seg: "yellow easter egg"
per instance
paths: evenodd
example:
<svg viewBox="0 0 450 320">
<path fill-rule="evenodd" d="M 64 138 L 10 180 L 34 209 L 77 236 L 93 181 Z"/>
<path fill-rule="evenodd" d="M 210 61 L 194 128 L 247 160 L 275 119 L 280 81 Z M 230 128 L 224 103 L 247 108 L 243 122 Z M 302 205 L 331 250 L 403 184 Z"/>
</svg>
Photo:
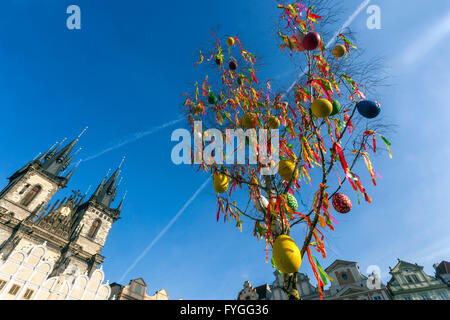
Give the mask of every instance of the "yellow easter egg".
<svg viewBox="0 0 450 320">
<path fill-rule="evenodd" d="M 277 237 L 273 245 L 273 254 L 274 262 L 278 269 L 282 272 L 288 274 L 298 272 L 301 265 L 302 260 L 300 251 L 297 245 L 293 239 L 286 235 L 282 235 Z"/>
<path fill-rule="evenodd" d="M 280 126 L 280 120 L 276 117 L 274 116 L 270 116 L 267 123 L 269 129 L 278 129 Z"/>
<path fill-rule="evenodd" d="M 282 179 L 286 181 L 290 181 L 294 172 L 295 168 L 295 162 L 290 160 L 281 160 L 279 163 L 278 169 L 278 173 L 281 177 Z M 297 170 L 295 177 L 296 180 L 298 176 L 298 172 Z"/>
<path fill-rule="evenodd" d="M 249 129 L 256 129 L 256 116 L 252 113 L 246 113 L 240 120 L 240 125 L 242 128 Z"/>
<path fill-rule="evenodd" d="M 319 98 L 314 101 L 311 105 L 311 109 L 314 115 L 319 118 L 323 118 L 328 116 L 332 113 L 333 109 L 332 103 L 329 101 L 325 99 Z"/>
<path fill-rule="evenodd" d="M 337 45 L 333 48 L 332 53 L 335 56 L 333 57 L 339 58 L 343 56 L 344 56 L 347 51 L 346 47 L 343 45 Z"/>
<path fill-rule="evenodd" d="M 226 175 L 222 174 L 217 174 L 214 176 L 213 185 L 214 189 L 217 193 L 221 194 L 227 191 L 229 186 L 228 179 Z"/>
<path fill-rule="evenodd" d="M 226 44 L 231 47 L 232 46 L 235 44 L 235 41 L 233 37 L 229 37 L 226 41 Z"/>
</svg>

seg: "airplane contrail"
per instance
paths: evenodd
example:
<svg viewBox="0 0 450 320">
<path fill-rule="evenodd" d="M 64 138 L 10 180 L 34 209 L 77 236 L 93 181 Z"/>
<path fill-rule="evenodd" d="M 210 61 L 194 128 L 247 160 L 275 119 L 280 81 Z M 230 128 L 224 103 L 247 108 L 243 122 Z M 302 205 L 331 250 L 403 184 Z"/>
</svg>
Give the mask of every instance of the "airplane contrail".
<svg viewBox="0 0 450 320">
<path fill-rule="evenodd" d="M 85 162 L 96 158 L 104 154 L 119 148 L 142 138 L 148 135 L 156 132 L 167 127 L 182 121 L 184 119 L 182 118 L 175 120 L 153 128 L 146 131 L 138 132 L 133 134 L 124 140 L 114 145 L 103 150 L 96 154 L 90 156 L 83 160 Z"/>
<path fill-rule="evenodd" d="M 159 240 L 170 228 L 187 208 L 197 197 L 200 193 L 206 186 L 212 177 L 208 177 L 208 178 L 192 196 L 183 206 L 164 228 L 152 241 L 137 258 L 128 268 L 122 276 L 119 282 L 122 282 L 130 271 L 139 263 L 139 261 L 145 257 L 149 251 Z"/>
<path fill-rule="evenodd" d="M 400 63 L 396 63 L 396 65 L 403 65 L 402 68 L 406 65 L 412 65 L 432 50 L 437 48 L 450 33 L 450 12 L 447 12 L 446 16 L 445 16 L 440 19 L 433 25 L 428 28 L 425 32 L 418 36 L 416 36 L 415 40 L 411 45 L 406 48 L 402 54 L 398 59 Z"/>
<path fill-rule="evenodd" d="M 327 44 L 325 48 L 327 49 L 335 42 L 337 37 L 344 29 L 348 27 L 364 8 L 369 4 L 371 0 L 364 0 L 353 13 L 338 30 L 330 40 Z M 297 83 L 304 74 L 306 74 L 306 70 L 304 68 L 297 78 L 291 85 L 288 89 L 282 96 L 283 99 L 292 89 Z"/>
</svg>

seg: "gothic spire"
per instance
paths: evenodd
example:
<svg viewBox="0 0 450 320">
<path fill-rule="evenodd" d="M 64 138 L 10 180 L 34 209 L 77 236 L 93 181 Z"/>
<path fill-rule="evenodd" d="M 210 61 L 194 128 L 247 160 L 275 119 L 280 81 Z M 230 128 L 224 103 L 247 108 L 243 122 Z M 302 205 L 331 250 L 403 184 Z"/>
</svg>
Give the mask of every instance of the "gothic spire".
<svg viewBox="0 0 450 320">
<path fill-rule="evenodd" d="M 42 162 L 47 156 L 51 151 L 54 147 L 55 148 L 58 143 L 59 142 L 54 142 L 56 143 L 52 145 L 45 153 L 41 154 L 32 161 L 34 161 L 38 163 L 38 164 L 42 164 Z"/>
<path fill-rule="evenodd" d="M 119 212 L 123 209 L 122 208 L 125 198 L 127 194 L 127 191 L 125 191 L 124 195 L 117 209 Z"/>
<path fill-rule="evenodd" d="M 49 152 L 46 153 L 42 167 L 46 172 L 57 176 L 60 172 L 65 170 L 70 163 L 76 153 L 72 157 L 70 156 L 76 143 L 77 143 L 82 134 L 87 130 L 87 126 L 75 139 L 61 149 L 63 143 L 65 139 L 57 146 Z"/>
<path fill-rule="evenodd" d="M 105 176 L 94 192 L 91 198 L 91 199 L 95 198 L 99 196 L 102 189 L 103 189 L 106 179 L 107 178 L 109 174 L 111 169 L 108 169 L 108 170 Z"/>
<path fill-rule="evenodd" d="M 73 174 L 75 170 L 81 162 L 82 160 L 80 159 L 72 169 L 65 177 L 65 180 L 68 181 L 69 181 Z"/>
<path fill-rule="evenodd" d="M 123 157 L 118 167 L 110 177 L 106 181 L 107 176 L 104 178 L 90 199 L 94 199 L 98 203 L 110 208 L 111 204 L 114 200 L 116 195 L 118 186 L 121 182 L 117 183 L 118 178 L 120 173 L 120 169 L 125 157 Z"/>
</svg>

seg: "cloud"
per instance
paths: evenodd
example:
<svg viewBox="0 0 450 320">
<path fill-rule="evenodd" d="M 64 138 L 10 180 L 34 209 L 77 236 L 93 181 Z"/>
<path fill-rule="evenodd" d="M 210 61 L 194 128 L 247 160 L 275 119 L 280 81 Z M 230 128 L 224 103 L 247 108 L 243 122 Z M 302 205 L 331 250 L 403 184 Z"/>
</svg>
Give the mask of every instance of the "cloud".
<svg viewBox="0 0 450 320">
<path fill-rule="evenodd" d="M 431 26 L 417 38 L 417 40 L 404 50 L 399 60 L 405 65 L 409 65 L 413 64 L 422 58 L 437 46 L 444 38 L 450 34 L 450 12 L 448 12 L 446 16 L 439 20 L 433 25 Z"/>
<path fill-rule="evenodd" d="M 139 132 L 135 133 L 130 136 L 124 138 L 119 142 L 110 147 L 106 148 L 99 152 L 84 159 L 84 162 L 95 159 L 96 158 L 111 151 L 115 150 L 123 146 L 136 141 L 145 137 L 150 134 L 154 133 L 167 127 L 175 124 L 182 121 L 183 119 L 181 118 L 176 120 L 175 120 L 153 128 L 149 130 Z"/>
</svg>

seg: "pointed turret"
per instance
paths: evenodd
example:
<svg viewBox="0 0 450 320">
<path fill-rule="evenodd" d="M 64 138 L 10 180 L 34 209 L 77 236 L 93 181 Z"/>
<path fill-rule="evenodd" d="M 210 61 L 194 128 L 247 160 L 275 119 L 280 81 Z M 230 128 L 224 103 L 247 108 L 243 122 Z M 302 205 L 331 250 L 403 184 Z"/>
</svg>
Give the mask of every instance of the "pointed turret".
<svg viewBox="0 0 450 320">
<path fill-rule="evenodd" d="M 108 170 L 105 176 L 101 182 L 96 189 L 91 197 L 91 199 L 93 199 L 97 198 L 100 194 L 105 184 L 105 182 L 108 176 L 111 169 L 108 169 Z"/>
<path fill-rule="evenodd" d="M 76 168 L 78 167 L 82 160 L 80 159 L 77 163 L 68 174 L 64 177 L 67 184 L 68 180 L 69 181 L 73 174 Z"/>
<path fill-rule="evenodd" d="M 92 195 L 91 199 L 109 208 L 110 208 L 111 204 L 114 200 L 117 192 L 118 187 L 120 183 L 116 183 L 120 173 L 120 169 L 125 157 L 124 157 L 118 167 L 110 177 L 107 181 L 105 177 L 97 188 L 93 195 Z"/>
<path fill-rule="evenodd" d="M 119 210 L 117 211 L 121 212 L 124 201 L 127 194 L 127 191 L 125 191 L 124 195 L 120 203 L 119 204 L 119 205 L 116 210 Z"/>
<path fill-rule="evenodd" d="M 60 172 L 65 170 L 70 163 L 74 156 L 70 157 L 70 156 L 76 143 L 77 143 L 79 139 L 82 135 L 87 129 L 86 127 L 80 134 L 80 135 L 71 142 L 61 149 L 59 149 L 62 145 L 62 143 L 56 147 L 51 151 L 44 157 L 45 160 L 41 167 L 47 172 L 55 176 L 58 176 Z"/>
<path fill-rule="evenodd" d="M 38 164 L 41 165 L 44 160 L 49 154 L 52 150 L 54 148 L 55 148 L 58 143 L 59 142 L 55 142 L 45 153 L 38 155 L 33 161 Z"/>
</svg>

